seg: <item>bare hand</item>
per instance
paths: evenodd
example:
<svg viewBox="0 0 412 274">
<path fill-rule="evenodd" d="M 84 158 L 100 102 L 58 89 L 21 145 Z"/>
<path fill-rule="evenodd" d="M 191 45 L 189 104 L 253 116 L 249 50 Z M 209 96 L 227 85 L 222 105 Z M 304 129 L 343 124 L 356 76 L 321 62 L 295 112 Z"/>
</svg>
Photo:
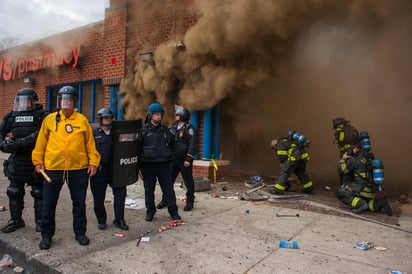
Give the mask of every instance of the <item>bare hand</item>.
<svg viewBox="0 0 412 274">
<path fill-rule="evenodd" d="M 92 165 L 91 164 L 88 168 L 87 175 L 88 173 L 89 177 L 91 177 L 95 175 L 97 170 L 97 167 Z"/>
<path fill-rule="evenodd" d="M 44 168 L 43 164 L 37 164 L 35 167 L 35 171 L 38 173 L 40 173 L 40 170 L 44 170 Z"/>
<path fill-rule="evenodd" d="M 190 166 L 190 162 L 189 161 L 185 161 L 184 164 L 185 167 L 189 167 Z"/>
</svg>

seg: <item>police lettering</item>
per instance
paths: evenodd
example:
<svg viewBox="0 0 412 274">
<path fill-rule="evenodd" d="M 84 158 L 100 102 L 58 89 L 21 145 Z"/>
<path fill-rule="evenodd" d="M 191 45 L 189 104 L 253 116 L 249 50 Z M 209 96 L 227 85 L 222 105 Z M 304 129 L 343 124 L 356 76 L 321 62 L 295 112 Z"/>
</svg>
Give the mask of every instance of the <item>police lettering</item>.
<svg viewBox="0 0 412 274">
<path fill-rule="evenodd" d="M 120 159 L 120 165 L 129 165 L 137 163 L 138 159 L 136 155 L 135 157 L 129 158 Z"/>
<path fill-rule="evenodd" d="M 33 122 L 34 120 L 33 116 L 17 116 L 16 118 L 15 116 L 15 121 L 16 123 L 21 122 Z"/>
</svg>

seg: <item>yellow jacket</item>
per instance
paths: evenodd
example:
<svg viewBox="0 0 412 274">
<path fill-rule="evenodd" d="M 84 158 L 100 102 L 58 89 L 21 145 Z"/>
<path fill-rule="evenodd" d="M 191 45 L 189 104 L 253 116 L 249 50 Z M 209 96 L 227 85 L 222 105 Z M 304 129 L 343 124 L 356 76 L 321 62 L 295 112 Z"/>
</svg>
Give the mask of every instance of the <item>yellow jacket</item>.
<svg viewBox="0 0 412 274">
<path fill-rule="evenodd" d="M 75 111 L 68 119 L 60 111 L 60 122 L 58 122 L 56 131 L 56 118 L 57 112 L 50 114 L 43 120 L 41 128 L 39 132 L 34 150 L 32 152 L 32 161 L 34 165 L 42 164 L 46 170 L 78 170 L 87 168 L 91 165 L 98 167 L 100 162 L 100 155 L 96 148 L 91 126 L 85 116 Z"/>
</svg>

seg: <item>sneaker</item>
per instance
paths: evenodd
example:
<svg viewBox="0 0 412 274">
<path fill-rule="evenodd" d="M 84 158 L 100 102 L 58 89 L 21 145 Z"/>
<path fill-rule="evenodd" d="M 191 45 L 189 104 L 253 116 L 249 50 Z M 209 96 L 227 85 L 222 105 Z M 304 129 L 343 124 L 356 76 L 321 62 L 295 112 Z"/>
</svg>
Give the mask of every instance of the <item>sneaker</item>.
<svg viewBox="0 0 412 274">
<path fill-rule="evenodd" d="M 76 235 L 75 240 L 79 242 L 80 245 L 88 245 L 89 243 L 89 238 L 85 235 L 79 235 L 81 236 L 77 236 Z"/>
<path fill-rule="evenodd" d="M 44 238 L 40 241 L 39 246 L 39 248 L 42 250 L 46 250 L 50 249 L 51 245 L 51 241 L 52 243 L 51 239 L 48 239 Z"/>
<path fill-rule="evenodd" d="M 103 223 L 105 224 L 98 224 L 98 229 L 101 230 L 105 230 L 107 228 L 107 224 Z"/>
<path fill-rule="evenodd" d="M 156 208 L 157 206 L 157 209 L 162 209 L 168 207 L 168 203 L 166 201 L 162 200 L 157 204 Z"/>
<path fill-rule="evenodd" d="M 117 220 L 113 221 L 113 224 L 118 228 L 122 230 L 129 230 L 129 228 L 127 224 L 126 224 L 124 220 Z"/>
<path fill-rule="evenodd" d="M 269 189 L 268 192 L 271 194 L 277 195 L 281 195 L 284 194 L 284 191 L 276 189 L 277 188 L 271 188 L 273 189 Z"/>
<path fill-rule="evenodd" d="M 184 211 L 190 211 L 194 208 L 193 205 L 194 204 L 186 204 L 184 208 Z"/>
<path fill-rule="evenodd" d="M 23 219 L 18 220 L 14 220 L 12 219 L 8 221 L 7 225 L 2 228 L 1 231 L 4 233 L 8 233 L 16 231 L 17 229 L 25 227 L 25 223 Z"/>
</svg>

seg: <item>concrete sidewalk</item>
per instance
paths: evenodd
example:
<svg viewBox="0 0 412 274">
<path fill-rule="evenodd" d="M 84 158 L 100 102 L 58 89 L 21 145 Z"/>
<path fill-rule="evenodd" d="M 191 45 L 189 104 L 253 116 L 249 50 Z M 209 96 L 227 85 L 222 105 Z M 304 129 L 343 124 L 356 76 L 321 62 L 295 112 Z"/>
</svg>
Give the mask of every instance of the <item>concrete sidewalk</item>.
<svg viewBox="0 0 412 274">
<path fill-rule="evenodd" d="M 412 231 L 412 210 L 409 204 L 402 205 L 403 213 L 399 220 L 401 230 L 352 218 L 329 215 L 280 207 L 270 203 L 258 203 L 228 199 L 212 198 L 209 192 L 196 192 L 195 209 L 191 212 L 183 212 L 183 202 L 178 201 L 180 212 L 185 224 L 170 228 L 167 210 L 158 210 L 152 223 L 144 221 L 145 209 L 126 209 L 125 215 L 130 231 L 120 231 L 110 224 L 106 230 L 98 230 L 92 206 L 92 197 L 88 194 L 87 205 L 89 246 L 80 246 L 74 239 L 72 226 L 71 203 L 66 185 L 62 191 L 56 216 L 57 229 L 51 249 L 46 251 L 39 250 L 40 233 L 35 232 L 32 204 L 32 199 L 27 188 L 26 194 L 24 216 L 26 227 L 9 234 L 0 233 L 0 255 L 10 254 L 17 263 L 25 268 L 27 273 L 386 273 L 390 269 L 412 273 L 412 233 L 404 230 Z M 353 247 L 358 243 L 364 241 L 374 242 L 376 246 L 387 247 L 386 252 L 373 249 L 364 251 Z M 136 199 L 143 198 L 143 189 L 140 183 L 128 187 L 128 198 Z M 8 207 L 6 192 L 8 181 L 0 176 L 0 204 L 4 204 Z M 279 240 L 296 240 L 300 246 L 297 250 L 279 248 Z M 112 219 L 113 213 L 111 199 L 111 193 L 109 189 L 107 206 L 109 223 Z M 147 236 L 151 238 L 135 247 L 139 235 L 147 231 L 152 231 Z M 9 218 L 9 211 L 0 212 L 0 225 L 3 226 Z M 294 214 L 299 213 L 299 217 L 276 217 L 276 213 L 283 214 Z M 176 184 L 176 195 L 184 195 L 184 190 Z M 125 233 L 125 238 L 114 236 L 116 232 Z M 160 226 L 165 226 L 170 229 L 159 233 Z M 160 200 L 160 193 L 155 197 Z"/>
</svg>

